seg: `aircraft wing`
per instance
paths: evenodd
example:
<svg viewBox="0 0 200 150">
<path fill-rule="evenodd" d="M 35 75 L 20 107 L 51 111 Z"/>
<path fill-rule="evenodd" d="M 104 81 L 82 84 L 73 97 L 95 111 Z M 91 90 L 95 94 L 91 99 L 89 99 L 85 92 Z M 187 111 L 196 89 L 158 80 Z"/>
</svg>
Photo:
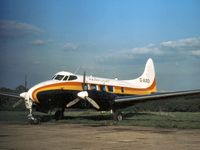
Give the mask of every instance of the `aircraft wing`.
<svg viewBox="0 0 200 150">
<path fill-rule="evenodd" d="M 157 93 L 149 95 L 135 96 L 136 97 L 131 96 L 123 97 L 124 96 L 118 97 L 114 100 L 116 105 L 116 107 L 121 107 L 121 108 L 129 106 L 127 105 L 132 105 L 136 103 L 142 103 L 148 101 L 161 100 L 165 100 L 171 98 L 176 98 L 180 97 L 196 95 L 200 94 L 200 90 L 192 90 L 188 91 L 184 91 L 174 92 L 161 93 Z"/>
</svg>

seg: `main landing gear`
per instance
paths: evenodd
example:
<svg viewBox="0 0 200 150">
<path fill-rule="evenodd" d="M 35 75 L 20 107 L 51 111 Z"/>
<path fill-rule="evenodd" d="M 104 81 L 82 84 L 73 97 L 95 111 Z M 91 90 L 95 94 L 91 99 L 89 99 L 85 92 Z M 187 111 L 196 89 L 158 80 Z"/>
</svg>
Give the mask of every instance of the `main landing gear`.
<svg viewBox="0 0 200 150">
<path fill-rule="evenodd" d="M 118 111 L 114 110 L 116 111 L 111 111 L 113 114 L 113 120 L 116 121 L 122 121 L 123 119 L 123 115 L 121 111 Z"/>
<path fill-rule="evenodd" d="M 56 121 L 60 120 L 64 118 L 64 109 L 60 110 L 58 110 L 56 111 L 54 116 Z"/>
</svg>

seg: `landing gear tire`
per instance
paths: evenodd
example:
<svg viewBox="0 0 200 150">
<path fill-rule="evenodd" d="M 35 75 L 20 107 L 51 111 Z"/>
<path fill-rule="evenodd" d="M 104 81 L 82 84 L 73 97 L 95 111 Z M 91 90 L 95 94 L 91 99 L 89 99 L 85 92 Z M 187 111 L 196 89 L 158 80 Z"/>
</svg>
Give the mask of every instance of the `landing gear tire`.
<svg viewBox="0 0 200 150">
<path fill-rule="evenodd" d="M 114 121 L 122 121 L 123 120 L 123 116 L 122 112 L 118 111 L 114 113 L 113 117 Z"/>
<path fill-rule="evenodd" d="M 35 124 L 33 125 L 40 124 L 40 118 L 36 118 L 32 116 L 30 117 L 28 117 L 28 123 L 31 124 Z"/>
<path fill-rule="evenodd" d="M 62 119 L 64 116 L 63 111 L 59 111 L 61 110 L 57 111 L 56 110 L 54 117 L 55 115 L 55 120 L 57 121 Z"/>
</svg>

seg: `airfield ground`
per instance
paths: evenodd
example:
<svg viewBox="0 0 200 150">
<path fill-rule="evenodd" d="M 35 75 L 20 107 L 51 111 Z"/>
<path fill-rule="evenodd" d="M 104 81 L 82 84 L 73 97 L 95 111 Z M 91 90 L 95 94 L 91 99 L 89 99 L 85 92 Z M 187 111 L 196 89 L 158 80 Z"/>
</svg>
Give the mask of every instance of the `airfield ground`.
<svg viewBox="0 0 200 150">
<path fill-rule="evenodd" d="M 95 120 L 96 114 L 87 118 L 85 114 L 86 113 L 88 117 L 88 112 L 79 112 L 78 117 L 77 117 L 71 113 L 71 118 L 65 118 L 65 120 L 56 122 L 56 121 L 45 120 L 39 125 L 28 125 L 24 119 L 24 112 L 4 112 L 0 111 L 0 149 L 5 150 L 9 150 L 44 149 L 60 149 L 74 149 L 79 150 L 86 149 L 84 150 L 103 149 L 116 149 L 120 150 L 125 149 L 125 150 L 134 149 L 143 149 L 154 150 L 158 149 L 167 150 L 175 149 L 188 150 L 199 150 L 200 144 L 200 129 L 193 129 L 185 128 L 183 129 L 170 127 L 170 128 L 136 126 L 130 122 L 138 122 L 144 119 L 144 113 L 140 116 L 131 117 L 123 123 L 110 123 L 112 122 L 106 114 L 103 119 L 99 118 L 101 120 Z M 185 118 L 181 118 L 182 123 L 186 122 L 193 116 L 194 122 L 192 123 L 197 123 L 199 126 L 199 113 L 193 114 Z M 162 118 L 168 118 L 168 122 L 171 117 L 176 122 L 177 120 L 173 113 L 168 114 L 160 114 Z M 147 118 L 155 120 L 159 123 L 159 118 L 155 117 L 156 115 L 150 116 L 152 115 L 146 115 Z M 192 127 L 199 127 L 196 125 Z M 145 118 L 147 121 L 149 120 Z"/>
</svg>

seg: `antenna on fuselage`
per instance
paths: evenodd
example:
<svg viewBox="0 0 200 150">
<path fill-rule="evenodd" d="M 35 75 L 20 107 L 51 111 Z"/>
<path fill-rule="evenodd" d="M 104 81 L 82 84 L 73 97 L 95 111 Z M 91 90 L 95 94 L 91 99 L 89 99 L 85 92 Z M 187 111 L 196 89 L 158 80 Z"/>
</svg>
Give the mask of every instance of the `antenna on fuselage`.
<svg viewBox="0 0 200 150">
<path fill-rule="evenodd" d="M 77 74 L 79 71 L 81 67 L 82 66 L 78 66 L 74 73 L 75 74 Z"/>
</svg>

